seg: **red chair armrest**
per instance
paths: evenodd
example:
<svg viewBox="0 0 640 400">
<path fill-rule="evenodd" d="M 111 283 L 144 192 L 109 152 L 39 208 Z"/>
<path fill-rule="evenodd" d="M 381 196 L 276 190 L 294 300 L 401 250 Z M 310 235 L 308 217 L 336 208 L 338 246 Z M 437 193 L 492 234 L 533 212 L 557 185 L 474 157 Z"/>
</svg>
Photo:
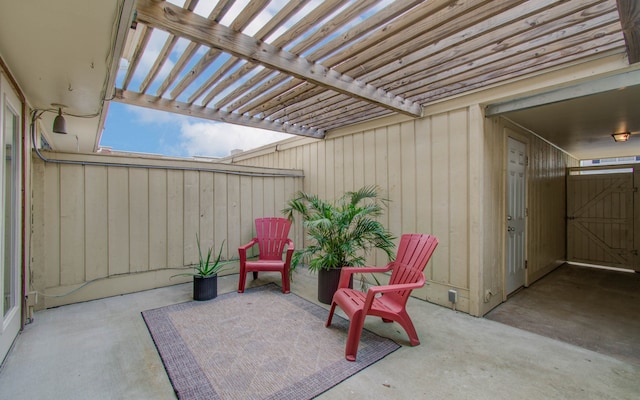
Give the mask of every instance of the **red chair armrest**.
<svg viewBox="0 0 640 400">
<path fill-rule="evenodd" d="M 367 294 L 363 308 L 363 318 L 367 315 L 373 303 L 374 298 L 379 294 L 390 293 L 407 290 L 411 290 L 415 289 L 420 288 L 425 285 L 426 279 L 422 275 L 418 282 L 414 283 L 386 285 L 370 287 Z"/>
<path fill-rule="evenodd" d="M 285 259 L 285 265 L 289 266 L 291 263 L 292 256 L 294 251 L 294 244 L 292 240 L 291 239 L 287 239 L 287 247 Z"/>
<path fill-rule="evenodd" d="M 388 265 L 384 267 L 342 267 L 338 288 L 347 288 L 348 286 L 351 275 L 355 273 L 383 273 L 388 271 L 391 269 L 391 265 Z"/>
<path fill-rule="evenodd" d="M 258 243 L 258 242 L 257 238 L 253 238 L 250 242 L 246 244 L 239 247 L 238 250 L 241 251 L 245 251 L 253 246 Z"/>
<path fill-rule="evenodd" d="M 240 261 L 240 264 L 243 265 L 246 263 L 246 251 L 253 246 L 258 243 L 258 242 L 257 238 L 253 238 L 250 242 L 246 244 L 239 247 L 238 249 Z"/>
<path fill-rule="evenodd" d="M 376 286 L 370 287 L 367 294 L 371 293 L 375 296 L 377 294 L 382 293 L 395 292 L 400 291 L 417 289 L 423 287 L 426 281 L 423 274 L 419 279 L 418 282 L 412 283 L 401 284 L 387 285 Z"/>
</svg>

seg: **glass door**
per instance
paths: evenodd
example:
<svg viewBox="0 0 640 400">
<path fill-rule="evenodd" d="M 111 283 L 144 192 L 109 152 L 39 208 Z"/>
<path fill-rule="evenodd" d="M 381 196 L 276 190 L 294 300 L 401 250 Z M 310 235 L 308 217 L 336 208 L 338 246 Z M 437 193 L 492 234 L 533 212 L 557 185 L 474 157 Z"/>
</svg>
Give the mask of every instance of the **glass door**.
<svg viewBox="0 0 640 400">
<path fill-rule="evenodd" d="M 0 360 L 4 359 L 20 328 L 21 313 L 20 290 L 20 187 L 20 151 L 21 103 L 4 76 L 0 74 L 0 155 L 2 156 L 0 164 L 0 206 L 2 210 L 2 218 L 0 222 L 0 259 L 2 263 L 0 267 L 0 287 L 2 288 L 0 326 Z"/>
</svg>

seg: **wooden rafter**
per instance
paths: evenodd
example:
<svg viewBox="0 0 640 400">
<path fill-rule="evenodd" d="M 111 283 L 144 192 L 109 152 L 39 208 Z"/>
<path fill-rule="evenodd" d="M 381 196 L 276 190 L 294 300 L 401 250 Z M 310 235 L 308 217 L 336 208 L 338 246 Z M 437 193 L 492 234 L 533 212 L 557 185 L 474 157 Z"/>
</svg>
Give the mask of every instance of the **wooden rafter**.
<svg viewBox="0 0 640 400">
<path fill-rule="evenodd" d="M 296 44 L 289 52 L 299 54 L 305 51 L 327 37 L 344 24 L 364 12 L 378 1 L 376 0 L 365 0 L 351 5 L 340 12 L 337 16 L 326 22 L 322 29 L 317 30 Z M 268 92 L 277 84 L 290 78 L 286 74 L 280 73 L 279 75 L 250 92 L 238 99 L 242 94 L 238 88 L 217 103 L 216 102 L 215 108 L 227 107 L 230 111 L 235 110 L 245 104 L 246 102 L 255 97 L 256 93 L 263 93 Z M 259 82 L 268 77 L 269 73 L 267 71 L 260 74 L 261 76 L 254 79 Z M 315 62 L 317 58 L 309 57 L 305 57 L 308 61 Z M 247 87 L 243 92 L 250 89 L 253 85 Z M 235 101 L 233 104 L 228 104 Z M 326 44 L 323 48 L 327 47 Z"/>
<path fill-rule="evenodd" d="M 141 38 L 135 47 L 132 58 L 131 58 L 129 67 L 123 81 L 122 86 L 126 90 L 132 79 L 136 69 L 142 57 L 142 55 L 150 38 L 151 34 L 151 30 L 146 27 L 147 26 L 142 25 L 139 29 L 141 29 Z"/>
<path fill-rule="evenodd" d="M 373 86 L 355 80 L 334 70 L 329 69 L 317 63 L 312 63 L 303 58 L 263 42 L 257 41 L 251 37 L 234 31 L 227 27 L 171 4 L 149 0 L 139 0 L 137 4 L 138 21 L 144 23 L 153 28 L 158 28 L 179 36 L 187 38 L 197 43 L 220 49 L 233 55 L 253 61 L 328 88 L 401 113 L 417 117 L 422 116 L 422 109 L 420 105 L 393 95 Z"/>
<path fill-rule="evenodd" d="M 617 4 L 622 28 L 626 44 L 629 64 L 633 64 L 640 61 L 640 0 L 617 0 Z"/>
<path fill-rule="evenodd" d="M 146 92 L 149 86 L 153 81 L 165 63 L 179 38 L 173 35 L 169 35 L 159 55 L 156 59 L 151 69 L 143 81 L 139 89 L 139 92 L 144 93 Z M 185 8 L 191 11 L 193 11 L 197 5 L 199 0 L 188 0 L 185 4 Z"/>
<path fill-rule="evenodd" d="M 297 39 L 322 19 L 323 14 L 334 12 L 340 5 L 342 0 L 331 0 L 323 2 L 315 9 L 301 19 L 283 34 L 274 41 L 272 45 L 278 47 L 284 47 Z M 220 93 L 236 82 L 247 76 L 258 64 L 248 62 L 230 75 L 214 88 L 210 90 L 203 100 L 203 105 L 207 105 Z M 247 79 L 241 88 L 236 88 L 230 95 L 226 96 L 236 98 L 239 91 L 249 88 L 267 77 L 273 73 L 272 71 L 261 71 L 257 75 Z M 261 31 L 255 36 L 262 41 L 267 33 Z M 217 108 L 221 108 L 225 105 L 219 102 L 213 107 Z M 275 18 L 284 18 L 285 16 L 279 13 Z M 293 1 L 288 4 L 297 2 Z"/>
<path fill-rule="evenodd" d="M 190 104 L 143 94 L 133 92 L 125 91 L 118 89 L 113 100 L 128 104 L 152 109 L 195 117 L 251 127 L 316 138 L 324 138 L 324 131 L 311 128 L 307 128 L 271 121 L 243 116 L 238 114 L 230 113 L 220 110 L 215 110 L 204 107 L 196 107 Z"/>
<path fill-rule="evenodd" d="M 534 28 L 523 18 L 537 12 L 541 12 L 544 17 L 544 10 L 557 0 L 537 0 L 539 1 L 520 4 L 502 13 L 484 18 L 477 24 L 468 24 L 463 15 L 452 21 L 456 26 L 465 28 L 454 32 L 446 31 L 443 26 L 430 30 L 426 40 L 428 44 L 415 51 L 393 60 L 378 68 L 366 74 L 362 78 L 370 82 L 384 82 L 383 78 L 401 70 L 412 70 L 412 65 L 429 57 L 443 60 L 439 63 L 430 63 L 432 68 L 438 68 L 442 62 L 448 61 L 457 63 L 464 55 L 477 49 L 484 44 L 486 45 L 486 38 L 481 34 L 490 32 L 492 39 L 492 44 L 499 43 L 505 47 L 504 41 L 521 30 L 530 30 Z M 536 17 L 537 26 L 541 26 L 540 16 Z M 571 2 L 572 8 L 576 9 L 576 2 Z M 470 61 L 464 59 L 458 63 L 463 64 Z M 450 52 L 455 52 L 456 57 L 451 57 Z M 509 24 L 521 20 L 522 23 Z"/>
<path fill-rule="evenodd" d="M 562 38 L 570 37 L 581 29 L 588 17 L 592 24 L 598 26 L 601 22 L 612 21 L 610 13 L 615 11 L 611 5 L 604 4 L 588 7 L 578 2 L 570 2 L 561 5 L 552 13 L 546 10 L 536 16 L 537 25 L 532 26 L 524 21 L 520 23 L 507 25 L 491 32 L 495 40 L 488 44 L 482 36 L 467 41 L 468 32 L 464 30 L 436 44 L 423 48 L 412 57 L 429 57 L 433 61 L 431 66 L 410 75 L 405 72 L 405 80 L 389 82 L 385 79 L 374 79 L 381 76 L 388 76 L 391 70 L 403 70 L 407 67 L 399 68 L 393 64 L 366 75 L 366 79 L 372 79 L 375 84 L 385 87 L 389 90 L 395 90 L 414 81 L 415 85 L 429 81 L 429 77 L 439 73 L 457 68 L 465 69 L 464 65 L 472 64 L 477 67 L 487 63 L 488 57 L 495 57 L 501 54 L 505 56 L 512 55 L 528 49 L 557 41 Z M 449 46 L 455 46 L 456 57 L 451 57 L 448 53 Z M 488 23 L 495 22 L 489 19 Z"/>
<path fill-rule="evenodd" d="M 549 41 L 554 36 L 545 36 L 517 46 L 512 47 L 475 61 L 477 68 L 471 71 L 465 70 L 464 66 L 450 67 L 430 76 L 396 89 L 410 96 L 415 94 L 414 90 L 421 90 L 428 88 L 445 86 L 455 80 L 494 74 L 508 74 L 514 65 L 520 68 L 527 65 L 527 62 L 539 62 L 553 54 L 567 56 L 567 48 L 580 48 L 577 46 L 587 46 L 591 44 L 602 45 L 617 40 L 613 34 L 617 29 L 614 22 L 594 31 L 576 33 L 569 29 L 565 30 L 558 34 L 566 35 L 565 41 Z"/>
<path fill-rule="evenodd" d="M 179 76 L 180 73 L 189 61 L 196 53 L 200 46 L 199 44 L 191 42 L 178 61 L 174 66 L 166 78 L 157 90 L 157 95 L 162 96 Z M 210 13 L 208 18 L 216 21 L 220 21 L 232 6 L 235 0 L 220 0 Z M 191 11 L 193 10 L 187 9 Z"/>
<path fill-rule="evenodd" d="M 215 61 L 219 56 L 223 54 L 219 49 L 210 49 L 198 62 L 191 70 L 175 87 L 171 92 L 171 97 L 175 99 Z M 267 6 L 268 0 L 260 0 L 258 1 L 252 1 L 238 16 L 232 23 L 230 27 L 232 30 L 241 31 L 251 22 L 253 18 Z"/>
<path fill-rule="evenodd" d="M 523 65 L 514 65 L 506 72 L 510 79 L 515 79 L 533 73 L 541 68 L 549 69 L 565 63 L 587 58 L 594 55 L 602 56 L 607 54 L 610 50 L 614 51 L 624 44 L 623 39 L 610 41 L 612 38 L 594 43 L 586 42 L 581 47 L 562 52 L 562 51 L 551 54 L 536 60 L 532 60 Z M 416 97 L 421 97 L 426 95 L 433 99 L 441 99 L 450 96 L 454 96 L 460 93 L 494 84 L 504 80 L 499 71 L 494 71 L 490 74 L 485 76 L 476 77 L 455 83 L 455 86 L 443 87 L 427 92 L 416 93 Z"/>
<path fill-rule="evenodd" d="M 285 21 L 307 4 L 309 0 L 295 2 L 290 2 L 282 9 L 266 24 L 256 34 L 256 38 L 263 40 L 270 35 L 285 23 Z M 232 56 L 227 62 L 208 78 L 205 83 L 200 86 L 189 98 L 187 102 L 192 103 L 200 97 L 216 83 L 220 81 L 225 75 L 242 62 L 242 60 Z M 214 95 L 209 94 L 202 105 L 207 105 Z"/>
</svg>

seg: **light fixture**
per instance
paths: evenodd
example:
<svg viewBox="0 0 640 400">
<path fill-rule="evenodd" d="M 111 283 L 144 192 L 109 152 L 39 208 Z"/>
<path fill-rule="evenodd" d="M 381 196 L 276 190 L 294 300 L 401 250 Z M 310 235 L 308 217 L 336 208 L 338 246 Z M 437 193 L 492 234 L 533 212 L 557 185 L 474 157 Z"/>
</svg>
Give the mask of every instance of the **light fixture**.
<svg viewBox="0 0 640 400">
<path fill-rule="evenodd" d="M 615 142 L 627 142 L 631 134 L 630 132 L 622 132 L 620 133 L 616 133 L 612 134 L 612 136 Z"/>
<path fill-rule="evenodd" d="M 66 122 L 63 116 L 62 115 L 61 108 L 58 108 L 58 114 L 55 118 L 53 124 L 53 132 L 56 133 L 63 134 L 67 134 L 66 127 Z"/>
</svg>

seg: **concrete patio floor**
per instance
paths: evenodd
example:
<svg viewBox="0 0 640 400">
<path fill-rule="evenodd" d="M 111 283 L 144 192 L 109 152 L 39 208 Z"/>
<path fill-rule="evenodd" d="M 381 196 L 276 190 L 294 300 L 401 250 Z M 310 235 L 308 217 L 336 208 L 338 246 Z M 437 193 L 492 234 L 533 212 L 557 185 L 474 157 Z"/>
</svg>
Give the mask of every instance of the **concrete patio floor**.
<svg viewBox="0 0 640 400">
<path fill-rule="evenodd" d="M 421 339 L 421 346 L 410 347 L 404 331 L 396 324 L 385 324 L 374 318 L 367 318 L 366 328 L 401 343 L 402 348 L 321 395 L 319 399 L 583 399 L 638 399 L 640 392 L 640 366 L 569 344 L 485 319 L 471 316 L 412 298 L 407 307 Z M 174 286 L 36 312 L 34 320 L 18 337 L 0 371 L 0 399 L 176 399 L 172 387 L 140 313 L 142 311 L 191 300 L 191 284 Z M 291 289 L 295 293 L 316 303 L 315 276 L 303 271 L 296 274 Z M 238 275 L 219 278 L 219 294 L 236 290 Z M 266 273 L 248 287 L 279 280 L 277 275 Z"/>
</svg>

